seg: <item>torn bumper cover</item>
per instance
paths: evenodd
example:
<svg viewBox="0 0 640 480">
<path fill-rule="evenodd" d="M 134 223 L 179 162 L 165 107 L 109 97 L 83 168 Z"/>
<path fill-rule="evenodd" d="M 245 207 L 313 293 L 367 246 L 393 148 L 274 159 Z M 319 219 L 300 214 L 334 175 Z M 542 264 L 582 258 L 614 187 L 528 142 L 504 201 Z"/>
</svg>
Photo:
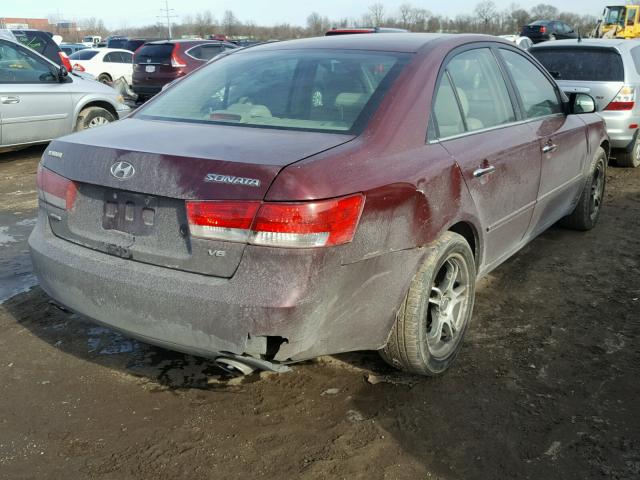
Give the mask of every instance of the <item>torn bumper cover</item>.
<svg viewBox="0 0 640 480">
<path fill-rule="evenodd" d="M 29 239 L 34 269 L 45 292 L 66 307 L 141 340 L 171 349 L 211 358 L 222 356 L 241 357 L 258 368 L 278 369 L 277 365 L 344 351 L 378 349 L 384 345 L 394 320 L 396 310 L 407 288 L 407 269 L 420 260 L 420 249 L 392 253 L 348 265 L 340 265 L 338 257 L 329 250 L 307 251 L 248 246 L 238 270 L 232 278 L 227 279 L 179 271 L 116 257 L 87 248 L 55 236 L 44 213 L 41 209 L 37 224 Z"/>
</svg>

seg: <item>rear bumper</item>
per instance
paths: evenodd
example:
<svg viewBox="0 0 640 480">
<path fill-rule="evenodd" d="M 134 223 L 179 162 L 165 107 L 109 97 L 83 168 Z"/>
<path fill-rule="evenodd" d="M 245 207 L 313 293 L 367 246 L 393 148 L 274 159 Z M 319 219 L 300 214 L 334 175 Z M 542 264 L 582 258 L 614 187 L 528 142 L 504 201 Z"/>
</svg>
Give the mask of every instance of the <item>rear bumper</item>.
<svg viewBox="0 0 640 480">
<path fill-rule="evenodd" d="M 145 341 L 172 349 L 212 358 L 230 353 L 284 363 L 338 352 L 381 348 L 385 343 L 395 317 L 395 312 L 405 293 L 413 270 L 423 255 L 422 249 L 406 250 L 347 265 L 341 265 L 332 250 L 296 251 L 248 246 L 238 271 L 230 280 L 183 272 L 123 259 L 85 248 L 54 236 L 41 208 L 37 224 L 29 239 L 33 265 L 41 286 L 51 297 L 72 310 Z M 275 352 L 267 352 L 269 337 L 286 339 Z"/>
<path fill-rule="evenodd" d="M 610 138 L 612 148 L 621 149 L 627 149 L 632 143 L 636 136 L 637 128 L 633 129 L 628 128 L 632 124 L 640 124 L 640 115 L 634 111 L 602 111 L 598 114 L 605 120 L 607 132 Z"/>
<path fill-rule="evenodd" d="M 134 83 L 132 86 L 133 91 L 140 96 L 153 96 L 159 93 L 162 89 L 162 85 L 150 85 L 138 84 Z"/>
</svg>

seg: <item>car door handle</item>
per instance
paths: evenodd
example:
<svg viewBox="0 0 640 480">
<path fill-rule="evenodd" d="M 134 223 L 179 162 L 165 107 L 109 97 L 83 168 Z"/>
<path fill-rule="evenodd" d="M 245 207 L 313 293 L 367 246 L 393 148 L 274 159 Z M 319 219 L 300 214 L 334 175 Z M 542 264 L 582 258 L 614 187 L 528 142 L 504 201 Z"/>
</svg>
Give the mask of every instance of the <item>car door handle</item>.
<svg viewBox="0 0 640 480">
<path fill-rule="evenodd" d="M 492 173 L 496 170 L 495 166 L 489 165 L 491 166 L 488 166 L 476 169 L 473 173 L 474 178 L 478 178 L 487 174 L 491 174 Z"/>
<path fill-rule="evenodd" d="M 11 96 L 3 96 L 1 97 L 0 98 L 0 102 L 4 104 L 16 104 L 20 102 L 20 98 L 19 97 Z"/>
<path fill-rule="evenodd" d="M 554 144 L 550 143 L 548 143 L 542 148 L 542 152 L 545 153 L 550 153 L 555 152 L 558 148 L 558 146 Z"/>
</svg>

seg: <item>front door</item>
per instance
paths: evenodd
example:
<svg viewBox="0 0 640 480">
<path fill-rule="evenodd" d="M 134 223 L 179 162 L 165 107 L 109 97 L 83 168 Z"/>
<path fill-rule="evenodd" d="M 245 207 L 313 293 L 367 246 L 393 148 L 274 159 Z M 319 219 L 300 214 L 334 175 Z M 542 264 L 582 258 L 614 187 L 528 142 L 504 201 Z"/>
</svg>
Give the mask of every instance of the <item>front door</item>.
<svg viewBox="0 0 640 480">
<path fill-rule="evenodd" d="M 528 120 L 527 125 L 538 140 L 542 159 L 541 177 L 536 206 L 531 226 L 530 236 L 537 235 L 568 213 L 583 187 L 584 173 L 588 161 L 586 127 L 583 121 L 577 115 L 565 115 L 562 108 L 560 92 L 548 77 L 536 65 L 523 55 L 510 49 L 501 49 L 507 70 L 511 75 L 521 103 L 521 107 Z"/>
<path fill-rule="evenodd" d="M 519 247 L 530 223 L 539 187 L 541 156 L 537 137 L 526 124 L 517 122 L 516 107 L 493 50 L 489 48 L 474 48 L 460 53 L 449 61 L 439 83 L 433 112 L 442 146 L 455 158 L 476 206 L 485 235 L 483 270 L 489 270 L 506 258 Z"/>
<path fill-rule="evenodd" d="M 0 40 L 0 120 L 2 124 L 2 146 L 13 145 L 49 140 L 68 133 L 72 130 L 72 99 L 67 84 L 59 82 L 55 72 L 55 67 L 25 48 L 10 42 Z"/>
</svg>

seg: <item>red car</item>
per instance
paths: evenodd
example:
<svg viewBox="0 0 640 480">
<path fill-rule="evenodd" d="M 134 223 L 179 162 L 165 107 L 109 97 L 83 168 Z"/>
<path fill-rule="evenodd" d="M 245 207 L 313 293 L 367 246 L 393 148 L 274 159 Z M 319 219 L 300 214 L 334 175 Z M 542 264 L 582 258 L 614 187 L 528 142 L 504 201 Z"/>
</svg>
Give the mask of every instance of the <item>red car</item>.
<svg viewBox="0 0 640 480">
<path fill-rule="evenodd" d="M 38 176 L 40 203 L 38 222 L 29 240 L 34 266 L 43 289 L 59 303 L 130 335 L 158 345 L 206 356 L 231 369 L 272 368 L 321 355 L 356 350 L 379 350 L 390 364 L 417 374 L 438 375 L 452 363 L 471 320 L 476 279 L 494 269 L 555 222 L 583 231 L 594 227 L 601 211 L 610 141 L 591 97 L 580 93 L 567 98 L 538 61 L 514 45 L 493 37 L 470 35 L 390 34 L 326 37 L 260 45 L 214 61 L 164 91 L 125 120 L 53 141 L 43 156 Z"/>
<path fill-rule="evenodd" d="M 166 40 L 146 43 L 136 50 L 134 56 L 133 80 L 132 88 L 141 100 L 145 100 L 160 92 L 163 86 L 191 72 L 224 51 L 237 48 L 236 45 L 226 42 L 214 40 Z"/>
</svg>

